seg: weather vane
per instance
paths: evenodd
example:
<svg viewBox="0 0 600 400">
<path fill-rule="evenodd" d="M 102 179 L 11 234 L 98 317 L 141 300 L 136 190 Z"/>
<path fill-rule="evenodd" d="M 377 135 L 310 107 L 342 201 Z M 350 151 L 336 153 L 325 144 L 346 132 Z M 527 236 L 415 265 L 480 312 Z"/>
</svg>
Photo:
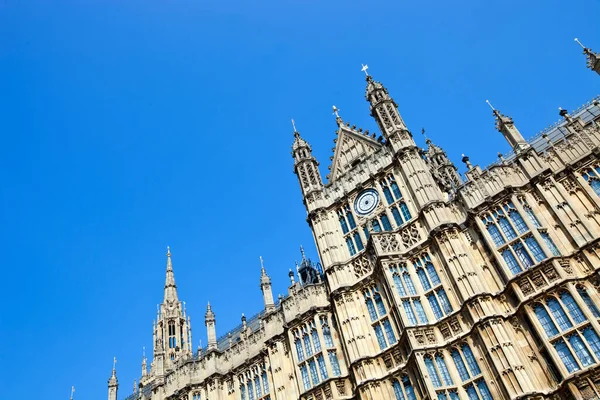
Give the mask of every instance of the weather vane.
<svg viewBox="0 0 600 400">
<path fill-rule="evenodd" d="M 333 106 L 333 113 L 336 117 L 337 118 L 342 118 L 339 115 L 339 110 L 334 104 Z"/>
<path fill-rule="evenodd" d="M 489 101 L 490 100 L 485 100 L 485 101 L 493 111 L 495 111 L 497 110 L 493 107 Z"/>
<path fill-rule="evenodd" d="M 364 72 L 366 76 L 370 76 L 369 75 L 367 71 L 369 67 L 367 66 L 369 65 L 361 64 L 362 67 L 361 70 L 362 71 Z"/>
</svg>

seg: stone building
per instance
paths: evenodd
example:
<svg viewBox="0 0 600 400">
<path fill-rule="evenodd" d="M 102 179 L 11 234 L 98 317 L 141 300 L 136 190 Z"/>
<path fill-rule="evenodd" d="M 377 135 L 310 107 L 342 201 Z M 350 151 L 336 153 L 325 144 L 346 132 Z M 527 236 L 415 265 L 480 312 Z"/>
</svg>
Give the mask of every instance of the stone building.
<svg viewBox="0 0 600 400">
<path fill-rule="evenodd" d="M 303 255 L 296 274 L 291 270 L 288 295 L 274 300 L 270 280 L 263 266 L 260 279 L 265 309 L 217 339 L 216 317 L 208 304 L 205 317 L 208 340 L 206 348 L 192 349 L 190 320 L 177 293 L 170 250 L 167 254 L 165 294 L 153 326 L 153 361 L 142 360 L 141 376 L 128 400 L 208 400 L 441 399 L 600 399 L 600 110 L 598 97 L 571 114 L 561 109 L 562 120 L 527 142 L 511 118 L 492 108 L 496 126 L 515 151 L 484 170 L 463 157 L 468 172 L 463 177 L 443 150 L 427 138 L 425 150 L 417 146 L 387 88 L 367 74 L 366 97 L 381 134 L 371 134 L 343 121 L 336 110 L 337 133 L 329 175 L 323 180 L 309 145 L 296 130 L 291 152 L 320 259 L 318 264 Z M 115 366 L 108 384 L 110 400 L 117 400 L 118 383 Z M 584 47 L 590 69 L 600 74 L 599 56 Z"/>
</svg>

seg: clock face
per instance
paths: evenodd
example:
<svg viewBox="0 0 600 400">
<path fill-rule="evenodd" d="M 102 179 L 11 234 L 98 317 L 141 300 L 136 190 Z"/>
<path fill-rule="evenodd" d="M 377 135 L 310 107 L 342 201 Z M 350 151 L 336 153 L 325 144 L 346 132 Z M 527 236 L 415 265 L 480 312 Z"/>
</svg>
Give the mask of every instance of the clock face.
<svg viewBox="0 0 600 400">
<path fill-rule="evenodd" d="M 374 189 L 367 189 L 360 193 L 357 197 L 355 203 L 355 210 L 358 215 L 366 215 L 372 212 L 376 208 L 379 203 L 379 196 L 378 192 Z"/>
</svg>

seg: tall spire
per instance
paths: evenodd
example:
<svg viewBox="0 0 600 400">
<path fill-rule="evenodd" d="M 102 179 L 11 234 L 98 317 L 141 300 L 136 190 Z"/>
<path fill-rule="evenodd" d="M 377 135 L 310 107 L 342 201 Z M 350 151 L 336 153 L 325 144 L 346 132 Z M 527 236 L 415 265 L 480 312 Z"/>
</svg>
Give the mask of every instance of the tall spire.
<svg viewBox="0 0 600 400">
<path fill-rule="evenodd" d="M 117 363 L 116 356 L 113 360 L 113 365 L 112 372 L 111 376 L 108 381 L 108 400 L 117 400 L 118 382 L 118 380 L 116 374 L 116 361 Z"/>
<path fill-rule="evenodd" d="M 174 273 L 172 264 L 170 247 L 167 247 L 167 254 L 166 277 L 164 293 L 164 303 L 178 303 L 177 287 L 175 283 Z"/>
<path fill-rule="evenodd" d="M 213 350 L 217 350 L 216 326 L 216 320 L 215 315 L 211 308 L 210 301 L 207 305 L 207 310 L 205 316 L 205 325 L 207 328 L 207 338 L 208 340 L 207 351 Z"/>
<path fill-rule="evenodd" d="M 512 118 L 501 114 L 498 110 L 494 108 L 487 99 L 486 102 L 492 110 L 493 114 L 496 118 L 496 127 L 498 131 L 502 133 L 505 138 L 516 153 L 528 149 L 530 146 L 525 140 L 522 135 L 516 127 Z"/>
<path fill-rule="evenodd" d="M 379 82 L 374 80 L 372 76 L 366 73 L 365 66 L 363 66 L 363 71 L 366 75 L 366 98 L 370 105 L 371 114 L 375 119 L 379 126 L 383 136 L 393 147 L 396 150 L 407 147 L 414 147 L 416 145 L 406 125 L 397 108 L 397 104 L 389 94 L 387 89 Z"/>
<path fill-rule="evenodd" d="M 270 312 L 275 310 L 275 305 L 271 285 L 271 278 L 267 275 L 262 256 L 260 256 L 261 270 L 260 286 L 263 294 L 263 298 L 266 312 Z"/>
<path fill-rule="evenodd" d="M 292 123 L 294 131 L 294 140 L 292 148 L 292 156 L 294 159 L 294 172 L 298 177 L 303 195 L 305 198 L 314 192 L 322 190 L 323 184 L 318 166 L 319 164 L 312 154 L 312 150 L 309 144 L 301 137 L 299 132 L 296 129 L 295 123 L 292 119 Z"/>
<path fill-rule="evenodd" d="M 594 53 L 591 49 L 584 46 L 578 39 L 579 38 L 575 38 L 574 41 L 579 44 L 582 48 L 583 49 L 583 53 L 587 56 L 587 67 L 591 69 L 600 75 L 600 54 L 596 53 Z"/>
</svg>

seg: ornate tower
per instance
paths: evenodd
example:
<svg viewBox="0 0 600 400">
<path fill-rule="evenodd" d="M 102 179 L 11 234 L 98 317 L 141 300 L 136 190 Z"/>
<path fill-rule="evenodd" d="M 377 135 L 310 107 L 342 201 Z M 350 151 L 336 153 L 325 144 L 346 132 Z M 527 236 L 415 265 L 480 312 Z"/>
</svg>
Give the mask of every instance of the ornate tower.
<svg viewBox="0 0 600 400">
<path fill-rule="evenodd" d="M 575 37 L 575 41 L 582 47 L 583 51 L 583 52 L 587 57 L 587 67 L 591 69 L 600 75 L 600 56 L 598 53 L 594 53 L 591 49 L 586 47 L 576 38 Z"/>
<path fill-rule="evenodd" d="M 490 102 L 487 99 L 486 102 L 489 105 L 493 112 L 493 114 L 496 118 L 496 127 L 499 132 L 501 132 L 509 144 L 515 152 L 515 153 L 519 153 L 530 148 L 530 146 L 516 127 L 512 118 L 509 117 L 502 114 L 492 106 Z"/>
<path fill-rule="evenodd" d="M 371 76 L 367 74 L 366 98 L 370 105 L 371 114 L 375 119 L 379 126 L 388 146 L 392 151 L 406 180 L 407 186 L 412 195 L 417 209 L 430 202 L 443 200 L 443 196 L 426 162 L 421 156 L 420 151 L 399 112 L 396 103 L 389 94 L 387 89 L 379 82 L 375 81 Z M 366 72 L 366 67 L 362 69 Z"/>
<path fill-rule="evenodd" d="M 436 145 L 427 137 L 426 142 L 428 147 L 424 154 L 429 165 L 434 178 L 440 187 L 444 192 L 448 192 L 454 190 L 463 183 L 460 175 L 455 165 L 447 156 L 444 150 L 440 147 Z"/>
<path fill-rule="evenodd" d="M 191 340 L 191 334 L 188 320 L 186 318 L 186 312 L 183 304 L 179 301 L 172 263 L 170 248 L 168 248 L 167 254 L 166 277 L 163 302 L 159 305 L 157 320 L 154 326 L 154 336 L 155 340 L 154 345 L 154 361 L 159 363 L 163 361 L 167 369 L 174 361 L 180 357 L 188 357 L 192 355 Z"/>
<path fill-rule="evenodd" d="M 312 154 L 312 150 L 310 146 L 300 135 L 294 126 L 294 141 L 292 149 L 292 155 L 294 159 L 294 172 L 298 177 L 305 202 L 318 196 L 317 193 L 322 192 L 323 184 L 318 167 L 319 164 Z"/>
<path fill-rule="evenodd" d="M 217 349 L 216 326 L 216 321 L 214 312 L 212 310 L 210 303 L 208 303 L 206 312 L 205 317 L 205 324 L 207 328 L 207 333 L 208 345 L 207 349 L 208 351 Z"/>
<path fill-rule="evenodd" d="M 271 280 L 269 276 L 268 276 L 264 267 L 264 263 L 262 257 L 260 257 L 261 267 L 261 273 L 260 284 L 261 290 L 263 294 L 263 298 L 266 312 L 271 312 L 275 310 L 275 306 L 272 291 L 271 284 Z"/>
<path fill-rule="evenodd" d="M 108 400 L 117 400 L 118 385 L 119 387 L 118 380 L 116 374 L 116 358 L 114 358 L 113 363 L 112 373 L 111 376 L 108 381 Z"/>
</svg>

